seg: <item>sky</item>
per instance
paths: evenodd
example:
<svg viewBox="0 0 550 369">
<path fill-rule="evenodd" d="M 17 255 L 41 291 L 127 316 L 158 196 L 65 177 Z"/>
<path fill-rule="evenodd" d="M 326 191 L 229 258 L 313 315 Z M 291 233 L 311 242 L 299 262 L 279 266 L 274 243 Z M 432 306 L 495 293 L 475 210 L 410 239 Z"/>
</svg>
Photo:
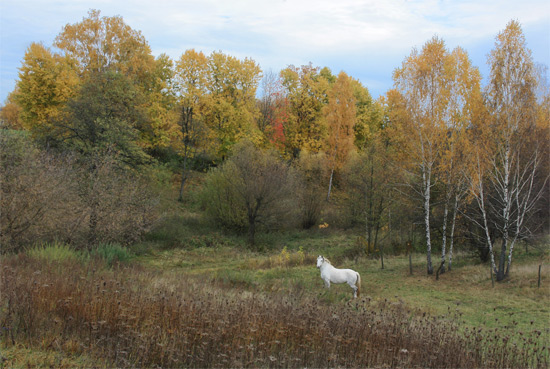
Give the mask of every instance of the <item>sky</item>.
<svg viewBox="0 0 550 369">
<path fill-rule="evenodd" d="M 449 51 L 458 46 L 467 51 L 474 65 L 479 68 L 484 79 L 488 77 L 487 56 L 494 47 L 496 37 L 512 19 L 520 22 L 534 61 L 550 67 L 550 1 L 546 0 L 418 0 L 132 0 L 0 0 L 0 106 L 14 88 L 25 51 L 32 42 L 40 42 L 49 47 L 65 25 L 77 23 L 87 16 L 90 9 L 100 10 L 102 16 L 121 16 L 130 27 L 141 32 L 148 42 L 155 56 L 165 53 L 176 60 L 189 48 L 208 54 L 217 50 L 242 59 L 247 57 L 256 61 L 264 71 L 278 72 L 289 65 L 301 66 L 311 62 L 313 66 L 329 67 L 335 75 L 342 71 L 362 82 L 376 99 L 393 86 L 392 73 L 415 48 L 419 49 L 435 35 L 444 40 Z"/>
</svg>

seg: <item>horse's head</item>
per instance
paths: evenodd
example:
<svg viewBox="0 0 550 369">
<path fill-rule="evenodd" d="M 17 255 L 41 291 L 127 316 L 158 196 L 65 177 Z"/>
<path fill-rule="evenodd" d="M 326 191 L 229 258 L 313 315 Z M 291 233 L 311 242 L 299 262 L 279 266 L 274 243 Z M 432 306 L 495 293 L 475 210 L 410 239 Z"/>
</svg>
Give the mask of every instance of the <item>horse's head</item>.
<svg viewBox="0 0 550 369">
<path fill-rule="evenodd" d="M 317 268 L 320 268 L 323 263 L 325 260 L 323 256 L 318 256 L 317 261 Z"/>
</svg>

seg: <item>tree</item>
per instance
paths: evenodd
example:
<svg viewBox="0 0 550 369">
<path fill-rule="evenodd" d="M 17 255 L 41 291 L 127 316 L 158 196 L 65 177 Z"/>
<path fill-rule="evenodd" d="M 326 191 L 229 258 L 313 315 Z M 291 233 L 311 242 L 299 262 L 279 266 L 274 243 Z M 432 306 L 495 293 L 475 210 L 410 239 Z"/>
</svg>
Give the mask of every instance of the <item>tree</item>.
<svg viewBox="0 0 550 369">
<path fill-rule="evenodd" d="M 75 61 L 81 76 L 100 73 L 109 70 L 126 75 L 141 85 L 150 81 L 150 76 L 154 68 L 154 59 L 147 41 L 141 33 L 126 25 L 121 16 L 107 17 L 100 17 L 100 10 L 89 10 L 87 18 L 83 18 L 81 22 L 64 26 L 62 31 L 55 39 L 54 46 L 63 51 Z"/>
<path fill-rule="evenodd" d="M 235 154 L 218 169 L 213 170 L 209 175 L 205 188 L 207 198 L 207 210 L 219 223 L 229 225 L 231 221 L 235 225 L 246 224 L 249 245 L 254 246 L 257 227 L 261 224 L 272 228 L 281 223 L 281 219 L 288 216 L 292 201 L 289 194 L 293 193 L 293 174 L 287 165 L 278 159 L 275 154 L 262 151 L 254 147 L 251 142 L 244 142 L 235 148 Z"/>
<path fill-rule="evenodd" d="M 288 119 L 288 100 L 284 92 L 281 80 L 278 75 L 268 70 L 264 75 L 261 86 L 262 95 L 258 101 L 259 115 L 257 122 L 258 129 L 263 133 L 266 144 L 271 144 L 284 153 L 285 138 L 284 127 Z"/>
<path fill-rule="evenodd" d="M 20 118 L 21 112 L 20 106 L 16 103 L 15 98 L 17 93 L 17 89 L 9 94 L 4 104 L 0 109 L 0 128 L 7 128 L 19 130 L 23 129 L 23 123 Z"/>
<path fill-rule="evenodd" d="M 370 141 L 375 137 L 378 131 L 383 128 L 384 120 L 384 110 L 381 101 L 373 101 L 373 100 L 367 88 L 358 81 L 352 78 L 351 83 L 356 104 L 356 113 L 354 129 L 355 138 L 354 139 L 354 143 L 357 149 L 361 150 L 369 145 Z"/>
<path fill-rule="evenodd" d="M 146 117 L 142 109 L 140 109 L 142 96 L 129 79 L 120 74 L 112 72 L 103 72 L 91 76 L 88 82 L 83 85 L 78 95 L 68 102 L 66 118 L 56 121 L 56 131 L 53 138 L 59 138 L 72 149 L 89 158 L 101 156 L 107 152 L 120 158 L 121 161 L 131 166 L 136 166 L 148 162 L 148 157 L 139 144 L 139 129 Z"/>
<path fill-rule="evenodd" d="M 173 107 L 173 98 L 170 84 L 172 64 L 171 60 L 164 54 L 155 59 L 145 38 L 140 32 L 133 29 L 125 23 L 122 17 L 118 16 L 111 17 L 101 16 L 100 10 L 90 10 L 88 14 L 81 22 L 65 25 L 59 35 L 55 38 L 54 45 L 64 53 L 64 57 L 71 61 L 82 83 L 102 73 L 110 72 L 120 74 L 129 79 L 144 97 L 141 101 L 141 107 L 148 117 L 139 128 L 141 135 L 142 145 L 151 151 L 167 148 L 177 134 L 177 116 L 176 111 Z"/>
<path fill-rule="evenodd" d="M 180 110 L 179 124 L 180 130 L 179 141 L 177 146 L 177 150 L 183 158 L 183 165 L 179 196 L 179 201 L 183 201 L 183 190 L 187 179 L 188 163 L 189 159 L 195 156 L 199 149 L 206 146 L 207 138 L 208 133 L 203 118 L 204 107 L 208 92 L 207 84 L 208 72 L 207 57 L 201 52 L 198 53 L 194 50 L 187 50 L 180 58 L 176 65 L 176 87 L 178 98 L 178 106 Z"/>
<path fill-rule="evenodd" d="M 13 98 L 22 111 L 20 115 L 24 126 L 32 132 L 35 136 L 42 137 L 49 135 L 54 121 L 61 118 L 67 101 L 77 94 L 80 83 L 74 64 L 69 58 L 54 54 L 49 49 L 38 43 L 32 43 L 26 51 L 20 70 L 16 88 Z"/>
<path fill-rule="evenodd" d="M 300 154 L 298 159 L 293 163 L 298 173 L 299 182 L 296 193 L 298 197 L 298 202 L 297 207 L 300 211 L 300 218 L 301 226 L 305 229 L 309 229 L 318 223 L 321 217 L 322 211 L 326 202 L 326 198 L 324 194 L 325 189 L 323 184 L 329 176 L 329 168 L 325 153 L 309 153 L 305 151 Z"/>
<path fill-rule="evenodd" d="M 108 71 L 91 75 L 87 83 L 83 85 L 78 95 L 68 102 L 65 117 L 55 122 L 55 128 L 52 132 L 52 140 L 60 140 L 60 144 L 65 145 L 73 151 L 77 152 L 87 168 L 89 179 L 85 181 L 81 192 L 83 199 L 90 207 L 88 246 L 94 245 L 99 241 L 98 232 L 100 221 L 102 193 L 101 189 L 103 164 L 113 160 L 120 166 L 136 167 L 147 162 L 150 158 L 139 144 L 139 128 L 145 119 L 145 115 L 141 109 L 141 95 L 128 78 L 118 73 Z"/>
<path fill-rule="evenodd" d="M 432 196 L 433 188 L 437 183 L 443 183 L 443 192 L 442 253 L 440 270 L 444 271 L 448 233 L 448 220 L 452 197 L 454 201 L 451 228 L 451 240 L 453 235 L 458 201 L 462 195 L 461 179 L 457 170 L 459 162 L 459 151 L 465 129 L 472 124 L 473 116 L 481 97 L 479 85 L 480 78 L 479 71 L 472 66 L 467 54 L 464 50 L 458 47 L 450 53 L 441 39 L 434 37 L 424 45 L 420 54 L 415 49 L 411 54 L 394 73 L 394 82 L 397 90 L 387 95 L 394 109 L 394 121 L 390 123 L 395 136 L 392 140 L 397 143 L 396 147 L 400 150 L 404 168 L 410 175 L 412 179 L 417 179 L 420 185 L 417 191 L 423 203 L 425 234 L 427 249 L 427 270 L 429 275 L 433 273 L 431 256 L 432 242 L 431 230 L 432 226 L 431 214 L 433 206 Z"/>
<path fill-rule="evenodd" d="M 444 121 L 445 136 L 441 141 L 440 155 L 435 168 L 437 177 L 441 179 L 444 194 L 443 203 L 442 238 L 441 247 L 442 251 L 440 273 L 444 273 L 447 254 L 447 238 L 449 242 L 448 268 L 451 269 L 455 227 L 459 207 L 467 189 L 463 175 L 465 150 L 469 150 L 467 146 L 466 132 L 478 116 L 481 103 L 480 74 L 477 68 L 473 67 L 466 51 L 457 46 L 448 56 L 447 75 L 447 86 L 449 94 Z"/>
<path fill-rule="evenodd" d="M 288 100 L 288 116 L 283 125 L 287 153 L 294 158 L 297 158 L 302 150 L 312 153 L 318 153 L 324 149 L 327 133 L 327 127 L 322 108 L 327 104 L 327 93 L 332 76 L 326 68 L 322 75 L 319 68 L 315 68 L 310 64 L 299 68 L 290 66 L 280 72 L 282 83 L 286 91 L 286 96 Z"/>
<path fill-rule="evenodd" d="M 396 122 L 396 137 L 399 141 L 403 153 L 409 156 L 410 167 L 406 169 L 413 175 L 418 175 L 420 179 L 420 188 L 418 192 L 423 201 L 423 205 L 427 259 L 427 274 L 433 274 L 433 269 L 431 253 L 432 248 L 431 231 L 431 201 L 433 182 L 433 173 L 437 158 L 441 140 L 445 135 L 445 118 L 449 99 L 448 78 L 447 74 L 448 54 L 443 40 L 434 37 L 424 45 L 421 53 L 414 49 L 409 57 L 403 62 L 402 67 L 395 70 L 393 76 L 396 88 L 401 95 L 405 110 L 407 115 L 405 119 Z"/>
<path fill-rule="evenodd" d="M 486 107 L 489 115 L 487 121 L 479 122 L 477 129 L 479 136 L 485 139 L 482 146 L 478 146 L 472 160 L 475 164 L 474 169 L 470 175 L 470 190 L 475 199 L 482 216 L 481 226 L 484 231 L 491 259 L 491 266 L 499 282 L 509 274 L 515 242 L 525 235 L 527 219 L 532 212 L 541 196 L 549 175 L 540 173 L 543 157 L 543 146 L 536 128 L 537 107 L 535 92 L 537 85 L 530 51 L 526 46 L 525 39 L 518 21 L 510 21 L 504 31 L 497 35 L 495 45 L 488 58 L 491 70 L 490 79 L 486 92 Z M 494 255 L 494 239 L 491 235 L 490 228 L 494 226 L 502 242 L 497 266 Z M 541 175 L 542 179 L 537 181 Z"/>
<path fill-rule="evenodd" d="M 155 68 L 151 76 L 152 82 L 148 90 L 144 94 L 142 109 L 146 112 L 148 117 L 146 123 L 140 127 L 141 145 L 152 155 L 159 154 L 168 149 L 172 148 L 179 139 L 178 112 L 176 93 L 174 85 L 174 78 L 173 61 L 165 54 L 161 54 L 155 60 Z"/>
<path fill-rule="evenodd" d="M 354 96 L 350 79 L 344 72 L 341 72 L 328 92 L 328 103 L 324 108 L 328 130 L 327 147 L 327 155 L 330 167 L 330 176 L 327 197 L 327 202 L 330 197 L 335 170 L 341 169 L 348 157 L 349 152 L 353 149 L 354 129 L 356 114 L 356 102 Z"/>
<path fill-rule="evenodd" d="M 73 174 L 70 168 L 70 160 L 66 158 L 59 159 L 47 152 L 41 151 L 26 132 L 1 129 L 0 134 L 0 241 L 2 245 L 2 252 L 19 252 L 24 246 L 42 241 L 50 241 L 55 238 L 64 239 L 69 230 L 74 230 L 71 223 L 78 217 L 75 211 L 76 206 L 72 198 L 74 193 L 72 184 Z"/>
<path fill-rule="evenodd" d="M 279 79 L 277 75 L 271 71 L 268 71 L 264 73 L 261 83 L 261 96 L 258 102 L 258 105 L 260 114 L 257 123 L 258 129 L 266 135 L 272 126 L 273 128 L 276 117 L 276 100 L 280 90 L 279 83 Z"/>
<path fill-rule="evenodd" d="M 376 250 L 380 250 L 381 266 L 384 270 L 384 263 L 383 248 L 378 235 L 389 219 L 383 215 L 392 201 L 392 181 L 395 177 L 388 156 L 391 156 L 390 149 L 384 141 L 382 134 L 378 135 L 372 138 L 364 149 L 352 157 L 346 167 L 345 176 L 345 182 L 349 199 L 348 209 L 353 212 L 352 216 L 359 219 L 364 228 L 365 253 Z"/>
<path fill-rule="evenodd" d="M 218 52 L 213 52 L 208 58 L 208 68 L 207 81 L 208 97 L 205 101 L 205 105 L 203 113 L 204 120 L 212 133 L 211 151 L 214 157 L 223 160 L 230 152 L 233 145 L 246 136 L 253 141 L 258 142 L 259 138 L 255 129 L 255 122 L 257 114 L 255 96 L 261 73 L 260 67 L 251 59 L 238 60 L 237 58 Z"/>
</svg>

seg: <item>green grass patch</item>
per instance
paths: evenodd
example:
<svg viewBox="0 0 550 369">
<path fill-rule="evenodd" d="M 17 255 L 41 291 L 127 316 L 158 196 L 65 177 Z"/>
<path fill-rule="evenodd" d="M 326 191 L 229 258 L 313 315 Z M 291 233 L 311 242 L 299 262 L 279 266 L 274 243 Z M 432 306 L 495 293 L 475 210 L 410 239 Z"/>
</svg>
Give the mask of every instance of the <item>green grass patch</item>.
<svg viewBox="0 0 550 369">
<path fill-rule="evenodd" d="M 125 263 L 130 261 L 134 256 L 132 252 L 126 248 L 117 244 L 107 243 L 109 244 L 100 244 L 89 253 L 93 257 L 102 259 L 110 268 L 116 264 Z"/>
<path fill-rule="evenodd" d="M 33 368 L 57 368 L 61 369 L 68 368 L 107 368 L 112 367 L 102 359 L 91 358 L 89 355 L 69 354 L 59 348 L 55 349 L 48 349 L 26 348 L 22 345 L 16 345 L 12 346 L 0 345 L 0 368 L 20 369 Z"/>
<path fill-rule="evenodd" d="M 44 244 L 33 247 L 27 250 L 26 254 L 30 257 L 37 260 L 48 263 L 57 262 L 57 263 L 64 262 L 76 262 L 82 259 L 82 254 L 69 246 L 69 245 L 61 243 L 47 243 L 49 244 Z"/>
</svg>

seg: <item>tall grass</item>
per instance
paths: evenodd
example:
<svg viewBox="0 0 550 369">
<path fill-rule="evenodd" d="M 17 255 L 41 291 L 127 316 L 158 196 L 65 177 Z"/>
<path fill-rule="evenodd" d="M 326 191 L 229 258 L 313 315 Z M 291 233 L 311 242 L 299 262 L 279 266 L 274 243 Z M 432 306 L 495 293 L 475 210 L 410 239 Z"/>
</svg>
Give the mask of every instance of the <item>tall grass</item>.
<svg viewBox="0 0 550 369">
<path fill-rule="evenodd" d="M 82 258 L 82 255 L 77 251 L 72 248 L 68 245 L 63 243 L 46 243 L 34 247 L 27 250 L 27 255 L 32 258 L 45 262 L 49 263 L 56 262 L 75 262 Z"/>
<path fill-rule="evenodd" d="M 104 260 L 108 266 L 113 266 L 114 264 L 127 262 L 133 258 L 133 255 L 128 249 L 117 244 L 111 244 L 100 244 L 90 252 L 90 256 L 100 258 Z"/>
<path fill-rule="evenodd" d="M 118 244 L 110 243 L 102 243 L 95 247 L 91 251 L 77 250 L 64 243 L 45 243 L 29 248 L 25 253 L 28 257 L 47 265 L 53 265 L 51 264 L 62 265 L 80 262 L 88 262 L 92 259 L 96 259 L 103 263 L 108 267 L 112 267 L 117 264 L 126 263 L 132 259 L 134 255 L 129 249 Z"/>
<path fill-rule="evenodd" d="M 375 302 L 367 298 L 342 305 L 326 304 L 316 298 L 295 294 L 261 294 L 234 288 L 218 288 L 207 280 L 190 277 L 175 273 L 130 266 L 110 269 L 98 268 L 93 259 L 86 265 L 79 263 L 65 264 L 63 271 L 45 266 L 40 260 L 21 256 L 3 258 L 2 269 L 0 321 L 3 345 L 23 345 L 44 350 L 53 348 L 67 355 L 83 354 L 105 359 L 111 366 L 128 367 L 421 367 L 429 368 L 548 367 L 548 347 L 537 346 L 535 338 L 540 331 L 524 332 L 522 337 L 513 339 L 496 331 L 472 329 L 458 334 L 458 317 L 453 315 L 437 319 L 412 311 L 402 304 L 387 301 Z"/>
</svg>

